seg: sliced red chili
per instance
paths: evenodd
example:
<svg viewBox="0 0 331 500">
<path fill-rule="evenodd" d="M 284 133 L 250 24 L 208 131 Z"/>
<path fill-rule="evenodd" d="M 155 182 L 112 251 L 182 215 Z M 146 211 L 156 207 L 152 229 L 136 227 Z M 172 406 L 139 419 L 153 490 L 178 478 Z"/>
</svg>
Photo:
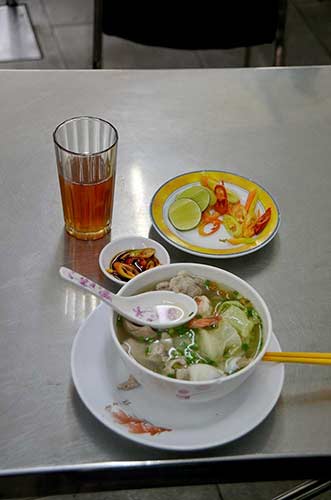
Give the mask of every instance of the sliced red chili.
<svg viewBox="0 0 331 500">
<path fill-rule="evenodd" d="M 217 219 L 221 214 L 215 210 L 213 209 L 207 208 L 202 214 L 201 221 L 205 223 L 211 222 Z"/>
<path fill-rule="evenodd" d="M 146 259 L 142 258 L 138 258 L 138 261 L 141 267 L 144 268 L 145 268 L 147 263 Z"/>
<path fill-rule="evenodd" d="M 201 236 L 208 236 L 214 233 L 219 229 L 221 225 L 221 221 L 219 219 L 215 219 L 215 220 L 206 223 L 204 222 L 200 223 L 198 227 L 198 231 Z"/>
<path fill-rule="evenodd" d="M 134 266 L 118 262 L 115 262 L 113 266 L 117 274 L 122 278 L 129 280 L 136 276 L 139 272 Z"/>
<path fill-rule="evenodd" d="M 219 184 L 217 185 L 216 185 L 214 190 L 217 200 L 217 201 L 214 206 L 215 210 L 221 214 L 222 215 L 223 215 L 228 212 L 228 199 L 226 190 L 224 186 L 224 184 Z"/>
<path fill-rule="evenodd" d="M 269 207 L 264 213 L 264 214 L 259 217 L 258 218 L 255 223 L 254 228 L 254 234 L 256 235 L 258 234 L 265 228 L 269 221 L 271 217 L 271 208 Z"/>
</svg>

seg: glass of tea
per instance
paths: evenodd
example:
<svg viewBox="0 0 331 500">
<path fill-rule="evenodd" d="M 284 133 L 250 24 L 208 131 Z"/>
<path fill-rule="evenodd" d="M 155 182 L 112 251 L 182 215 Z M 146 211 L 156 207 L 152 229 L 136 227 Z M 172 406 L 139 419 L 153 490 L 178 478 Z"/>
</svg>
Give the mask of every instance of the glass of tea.
<svg viewBox="0 0 331 500">
<path fill-rule="evenodd" d="M 115 180 L 118 133 L 115 127 L 107 121 L 100 118 L 82 116 L 69 119 L 58 125 L 53 134 L 66 232 L 79 239 L 88 240 L 93 240 L 101 238 L 110 231 L 112 215 Z"/>
</svg>

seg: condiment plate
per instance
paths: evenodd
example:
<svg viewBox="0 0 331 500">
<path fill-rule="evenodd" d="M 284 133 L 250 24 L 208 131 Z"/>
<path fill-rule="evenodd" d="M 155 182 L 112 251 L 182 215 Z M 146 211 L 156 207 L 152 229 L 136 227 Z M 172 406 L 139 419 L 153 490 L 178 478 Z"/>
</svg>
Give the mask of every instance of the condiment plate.
<svg viewBox="0 0 331 500">
<path fill-rule="evenodd" d="M 118 385 L 126 381 L 130 375 L 113 348 L 109 330 L 109 311 L 106 305 L 101 304 L 89 316 L 79 329 L 73 343 L 71 355 L 71 366 L 73 382 L 81 399 L 93 415 L 108 428 L 126 438 L 144 445 L 167 450 L 196 450 L 209 448 L 228 443 L 244 435 L 261 423 L 272 410 L 278 399 L 282 389 L 284 377 L 284 365 L 276 363 L 261 363 L 250 377 L 243 383 L 241 387 L 222 399 L 206 403 L 184 401 L 172 402 L 160 400 L 157 394 L 149 393 L 141 386 L 126 391 L 119 389 Z M 281 351 L 274 333 L 270 345 L 270 351 Z"/>
<path fill-rule="evenodd" d="M 121 252 L 131 250 L 138 249 L 153 248 L 156 252 L 155 254 L 161 265 L 170 263 L 170 257 L 166 249 L 158 242 L 152 239 L 140 236 L 132 235 L 126 236 L 111 240 L 102 250 L 99 256 L 99 265 L 105 276 L 120 286 L 124 285 L 127 281 L 119 279 L 112 274 L 108 272 L 108 268 L 110 267 L 112 259 Z"/>
<path fill-rule="evenodd" d="M 169 243 L 183 251 L 195 255 L 212 258 L 228 258 L 242 256 L 254 252 L 263 247 L 272 240 L 278 231 L 280 223 L 280 213 L 278 205 L 275 200 L 268 191 L 254 181 L 239 175 L 229 172 L 213 170 L 206 171 L 195 171 L 179 175 L 169 180 L 160 187 L 153 196 L 150 206 L 150 213 L 153 225 L 157 232 Z M 199 235 L 198 228 L 182 231 L 176 229 L 170 221 L 168 214 L 169 208 L 180 193 L 193 186 L 201 186 L 202 176 L 211 178 L 219 183 L 224 182 L 224 186 L 236 194 L 240 200 L 241 205 L 245 205 L 249 193 L 256 189 L 258 197 L 257 208 L 262 215 L 267 208 L 271 208 L 271 217 L 265 228 L 254 238 L 254 242 L 249 244 L 243 243 L 234 245 L 226 241 L 230 236 L 223 223 L 217 231 L 207 236 Z"/>
</svg>

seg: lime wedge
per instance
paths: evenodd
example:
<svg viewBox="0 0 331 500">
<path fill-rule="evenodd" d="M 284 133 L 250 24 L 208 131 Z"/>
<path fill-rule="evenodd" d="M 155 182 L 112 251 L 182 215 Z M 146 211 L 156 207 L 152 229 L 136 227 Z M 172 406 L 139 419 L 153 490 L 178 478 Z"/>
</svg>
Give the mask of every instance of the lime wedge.
<svg viewBox="0 0 331 500">
<path fill-rule="evenodd" d="M 188 198 L 191 199 L 197 203 L 202 211 L 203 211 L 208 207 L 210 200 L 210 194 L 208 189 L 201 186 L 191 186 L 191 187 L 185 190 L 178 195 L 177 198 L 178 199 Z"/>
<path fill-rule="evenodd" d="M 187 198 L 181 198 L 175 200 L 170 206 L 168 211 L 168 215 L 171 222 L 176 229 L 181 230 L 189 230 L 195 228 L 199 223 L 201 219 L 201 210 L 197 202 L 191 199 Z"/>
</svg>

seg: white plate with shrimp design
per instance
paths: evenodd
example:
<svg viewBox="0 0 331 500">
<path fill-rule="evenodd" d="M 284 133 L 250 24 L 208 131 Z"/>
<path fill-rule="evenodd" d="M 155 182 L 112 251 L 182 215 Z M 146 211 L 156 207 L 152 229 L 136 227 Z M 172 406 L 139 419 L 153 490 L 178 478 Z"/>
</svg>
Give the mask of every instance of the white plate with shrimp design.
<svg viewBox="0 0 331 500">
<path fill-rule="evenodd" d="M 109 311 L 107 306 L 102 304 L 92 312 L 80 328 L 74 340 L 71 355 L 71 366 L 73 382 L 81 399 L 93 415 L 109 429 L 130 440 L 144 445 L 167 450 L 196 450 L 209 448 L 225 444 L 241 437 L 253 429 L 263 421 L 274 407 L 280 395 L 284 379 L 284 365 L 276 363 L 261 363 L 250 377 L 235 391 L 219 400 L 212 401 L 207 405 L 202 403 L 182 401 L 171 403 L 160 400 L 157 394 L 147 393 L 142 385 L 130 390 L 122 390 L 117 387 L 127 381 L 130 375 L 112 347 L 112 342 L 109 331 Z M 280 351 L 279 343 L 273 333 L 270 345 L 270 351 Z"/>
</svg>

